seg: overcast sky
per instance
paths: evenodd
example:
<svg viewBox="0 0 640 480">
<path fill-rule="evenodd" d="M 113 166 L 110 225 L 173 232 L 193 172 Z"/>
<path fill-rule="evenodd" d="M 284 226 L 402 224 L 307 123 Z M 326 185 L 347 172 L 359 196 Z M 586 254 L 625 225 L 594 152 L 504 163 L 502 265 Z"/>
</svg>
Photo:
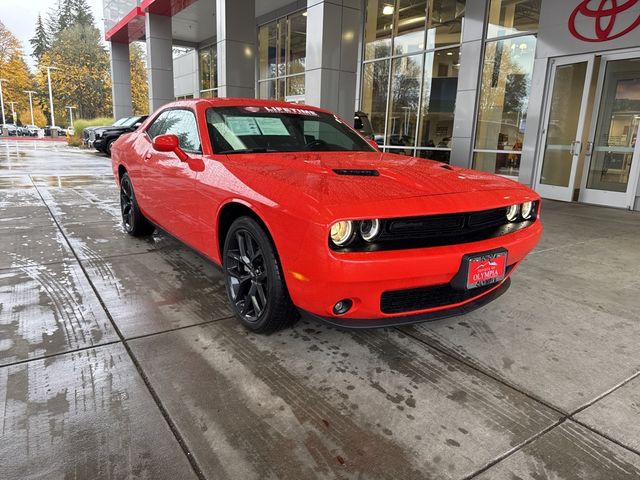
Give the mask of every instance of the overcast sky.
<svg viewBox="0 0 640 480">
<path fill-rule="evenodd" d="M 0 19 L 5 25 L 22 43 L 23 49 L 26 55 L 26 60 L 33 69 L 34 61 L 31 56 L 31 46 L 28 40 L 33 37 L 37 18 L 39 12 L 45 17 L 47 12 L 51 5 L 55 3 L 53 0 L 0 0 Z M 90 6 L 97 25 L 100 29 L 104 38 L 103 12 L 102 7 L 102 0 L 86 0 Z"/>
</svg>

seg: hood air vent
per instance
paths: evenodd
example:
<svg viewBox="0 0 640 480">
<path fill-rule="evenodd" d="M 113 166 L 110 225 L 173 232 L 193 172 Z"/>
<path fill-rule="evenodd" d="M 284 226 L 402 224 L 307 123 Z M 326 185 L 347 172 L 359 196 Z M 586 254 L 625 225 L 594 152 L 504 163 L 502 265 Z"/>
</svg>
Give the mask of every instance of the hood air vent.
<svg viewBox="0 0 640 480">
<path fill-rule="evenodd" d="M 367 169 L 333 169 L 334 172 L 339 175 L 352 176 L 379 176 L 379 172 L 377 170 Z"/>
</svg>

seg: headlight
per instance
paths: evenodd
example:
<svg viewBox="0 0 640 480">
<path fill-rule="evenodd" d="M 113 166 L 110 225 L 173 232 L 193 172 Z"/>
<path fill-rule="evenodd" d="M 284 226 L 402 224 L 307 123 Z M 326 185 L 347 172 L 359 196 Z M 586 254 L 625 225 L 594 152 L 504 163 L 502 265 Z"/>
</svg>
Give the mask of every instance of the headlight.
<svg viewBox="0 0 640 480">
<path fill-rule="evenodd" d="M 521 207 L 521 215 L 524 220 L 527 220 L 531 218 L 533 214 L 533 206 L 534 206 L 533 202 L 529 201 L 524 203 L 523 203 Z"/>
<path fill-rule="evenodd" d="M 509 222 L 514 222 L 517 220 L 520 208 L 519 205 L 512 205 L 507 208 L 507 210 L 506 217 Z"/>
<path fill-rule="evenodd" d="M 353 240 L 354 235 L 353 222 L 351 221 L 340 221 L 335 223 L 331 226 L 330 235 L 332 242 L 337 246 L 345 246 Z"/>
<path fill-rule="evenodd" d="M 380 232 L 381 228 L 380 229 L 381 223 L 378 219 L 374 219 L 370 220 L 365 220 L 360 222 L 360 234 L 365 241 L 370 242 L 376 238 Z"/>
</svg>

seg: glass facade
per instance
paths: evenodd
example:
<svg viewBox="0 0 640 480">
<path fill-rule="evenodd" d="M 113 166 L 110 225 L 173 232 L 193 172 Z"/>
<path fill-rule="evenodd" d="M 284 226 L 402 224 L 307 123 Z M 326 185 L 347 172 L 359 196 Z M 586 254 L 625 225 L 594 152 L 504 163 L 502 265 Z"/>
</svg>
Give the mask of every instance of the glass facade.
<svg viewBox="0 0 640 480">
<path fill-rule="evenodd" d="M 517 177 L 519 172 L 535 53 L 537 24 L 539 16 L 540 0 L 532 0 L 516 2 L 501 0 L 491 0 L 488 13 L 484 58 L 481 75 L 480 95 L 476 123 L 473 163 L 474 168 L 498 174 Z"/>
<path fill-rule="evenodd" d="M 465 2 L 457 0 L 435 0 L 430 2 L 413 0 L 398 0 L 392 1 L 368 0 L 365 23 L 360 109 L 369 115 L 376 140 L 385 150 L 449 162 L 458 74 L 460 63 L 460 48 Z"/>
<path fill-rule="evenodd" d="M 258 98 L 304 102 L 307 19 L 306 12 L 298 12 L 258 27 L 258 78 Z"/>
<path fill-rule="evenodd" d="M 217 96 L 217 49 L 215 45 L 213 45 L 199 50 L 199 80 L 200 98 L 211 98 Z"/>
</svg>

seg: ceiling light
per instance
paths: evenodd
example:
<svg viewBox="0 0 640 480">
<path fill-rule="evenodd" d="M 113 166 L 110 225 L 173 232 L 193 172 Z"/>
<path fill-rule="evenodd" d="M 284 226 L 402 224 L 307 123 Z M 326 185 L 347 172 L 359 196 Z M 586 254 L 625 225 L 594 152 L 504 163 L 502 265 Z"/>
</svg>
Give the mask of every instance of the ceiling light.
<svg viewBox="0 0 640 480">
<path fill-rule="evenodd" d="M 453 54 L 453 52 L 447 52 L 446 55 L 448 56 L 452 56 Z"/>
<path fill-rule="evenodd" d="M 384 5 L 382 12 L 383 15 L 391 15 L 394 13 L 394 9 L 393 5 Z"/>
</svg>

